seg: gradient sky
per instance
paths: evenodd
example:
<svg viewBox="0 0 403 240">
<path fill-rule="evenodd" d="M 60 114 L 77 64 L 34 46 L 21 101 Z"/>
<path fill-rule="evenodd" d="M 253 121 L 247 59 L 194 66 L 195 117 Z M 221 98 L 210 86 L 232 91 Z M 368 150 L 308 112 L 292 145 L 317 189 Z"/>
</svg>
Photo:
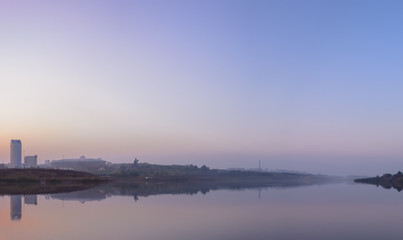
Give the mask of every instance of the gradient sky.
<svg viewBox="0 0 403 240">
<path fill-rule="evenodd" d="M 403 23 L 403 1 L 233 1 L 170 1 L 88 1 L 84 0 L 34 1 L 0 0 L 0 161 L 9 162 L 9 139 L 21 139 L 26 155 L 38 154 L 41 162 L 47 159 L 71 158 L 81 156 L 100 157 L 113 162 L 131 162 L 136 155 L 142 161 L 153 163 L 207 164 L 212 167 L 257 167 L 260 159 L 264 168 L 275 169 L 287 169 L 336 174 L 379 174 L 401 170 L 403 157 L 403 93 Z"/>
</svg>

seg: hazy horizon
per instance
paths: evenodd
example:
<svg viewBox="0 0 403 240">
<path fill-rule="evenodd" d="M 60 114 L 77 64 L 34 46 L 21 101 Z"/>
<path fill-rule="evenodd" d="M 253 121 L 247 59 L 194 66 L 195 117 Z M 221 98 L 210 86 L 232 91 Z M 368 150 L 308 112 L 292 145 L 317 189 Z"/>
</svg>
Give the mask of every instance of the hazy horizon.
<svg viewBox="0 0 403 240">
<path fill-rule="evenodd" d="M 214 168 L 243 167 L 250 168 L 257 167 L 260 159 L 263 168 L 271 170 L 284 169 L 338 175 L 377 175 L 401 170 L 403 134 L 402 121 L 403 85 L 401 68 L 403 31 L 401 10 L 403 2 L 395 1 L 113 1 L 32 1 L 0 0 L 0 161 L 8 163 L 10 139 L 21 139 L 25 155 L 38 155 L 41 163 L 46 159 L 77 158 L 83 155 L 113 162 L 132 162 L 136 157 L 145 162 L 163 164 L 205 164 Z"/>
</svg>

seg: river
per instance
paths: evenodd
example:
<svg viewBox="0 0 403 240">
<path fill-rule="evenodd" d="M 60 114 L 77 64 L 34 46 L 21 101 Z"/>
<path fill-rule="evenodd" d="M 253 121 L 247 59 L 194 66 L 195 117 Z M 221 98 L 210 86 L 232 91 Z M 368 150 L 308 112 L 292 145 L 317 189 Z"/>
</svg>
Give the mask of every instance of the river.
<svg viewBox="0 0 403 240">
<path fill-rule="evenodd" d="M 87 240 L 117 240 L 122 239 L 155 240 L 159 239 L 170 240 L 190 239 L 195 240 L 217 239 L 221 240 L 248 239 L 279 239 L 286 240 L 297 239 L 356 240 L 363 239 L 370 240 L 391 238 L 399 240 L 403 232 L 403 193 L 370 185 L 349 183 L 289 187 L 233 189 L 212 189 L 201 191 L 141 191 L 138 195 L 125 186 L 121 188 L 98 188 L 71 193 L 36 195 L 17 195 L 0 197 L 0 240 L 7 239 L 17 240 L 21 239 L 40 240 L 46 239 Z"/>
</svg>

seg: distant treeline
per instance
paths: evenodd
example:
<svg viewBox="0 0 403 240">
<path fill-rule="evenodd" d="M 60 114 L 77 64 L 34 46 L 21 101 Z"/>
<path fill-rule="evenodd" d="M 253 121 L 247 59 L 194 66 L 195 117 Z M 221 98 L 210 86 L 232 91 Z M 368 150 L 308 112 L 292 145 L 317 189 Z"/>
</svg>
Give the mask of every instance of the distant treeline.
<svg viewBox="0 0 403 240">
<path fill-rule="evenodd" d="M 377 176 L 372 178 L 367 178 L 357 179 L 353 180 L 358 183 L 362 183 L 373 184 L 378 186 L 382 186 L 384 188 L 389 189 L 393 188 L 400 192 L 401 191 L 403 190 L 403 173 L 400 171 L 393 175 L 388 173 L 381 176 Z"/>
</svg>

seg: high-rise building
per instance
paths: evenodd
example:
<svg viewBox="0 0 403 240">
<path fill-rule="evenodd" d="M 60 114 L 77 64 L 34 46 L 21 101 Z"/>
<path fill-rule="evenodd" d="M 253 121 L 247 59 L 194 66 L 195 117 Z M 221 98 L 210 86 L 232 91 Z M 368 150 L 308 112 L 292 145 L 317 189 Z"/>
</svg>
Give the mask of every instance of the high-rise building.
<svg viewBox="0 0 403 240">
<path fill-rule="evenodd" d="M 20 140 L 11 140 L 10 145 L 10 167 L 14 168 L 18 168 L 21 167 L 22 157 L 22 145 Z"/>
<path fill-rule="evenodd" d="M 32 168 L 33 167 L 37 167 L 37 155 L 33 155 L 35 156 L 25 156 L 24 159 L 24 167 Z"/>
</svg>

